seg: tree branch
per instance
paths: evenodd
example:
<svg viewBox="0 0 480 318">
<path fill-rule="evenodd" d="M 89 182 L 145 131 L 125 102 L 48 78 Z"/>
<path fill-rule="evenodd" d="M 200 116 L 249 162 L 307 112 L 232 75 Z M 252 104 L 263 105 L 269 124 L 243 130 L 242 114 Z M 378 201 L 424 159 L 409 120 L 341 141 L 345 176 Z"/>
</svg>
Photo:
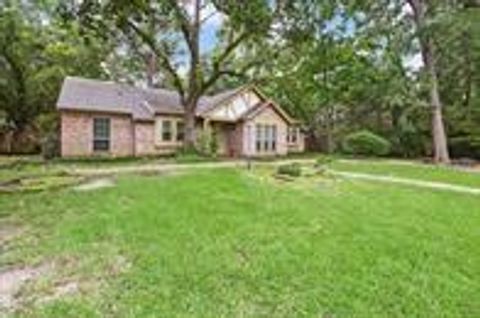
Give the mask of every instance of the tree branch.
<svg viewBox="0 0 480 318">
<path fill-rule="evenodd" d="M 235 72 L 231 70 L 221 69 L 225 61 L 236 48 L 248 37 L 248 33 L 244 33 L 239 35 L 236 39 L 230 42 L 224 50 L 219 56 L 213 63 L 213 69 L 212 74 L 207 80 L 203 81 L 200 93 L 202 94 L 206 92 L 209 88 L 215 84 L 215 83 L 221 76 L 236 73 L 238 74 L 242 72 Z M 246 68 L 243 72 L 247 70 Z"/>
<path fill-rule="evenodd" d="M 129 27 L 142 38 L 144 42 L 148 45 L 157 57 L 159 58 L 160 64 L 171 78 L 173 82 L 173 84 L 177 90 L 183 103 L 185 96 L 185 91 L 180 77 L 173 66 L 170 62 L 169 56 L 158 47 L 156 42 L 151 36 L 141 29 L 130 20 L 127 19 L 126 22 Z"/>
<path fill-rule="evenodd" d="M 175 14 L 177 19 L 179 22 L 180 29 L 188 46 L 190 51 L 191 51 L 193 46 L 192 39 L 192 29 L 190 23 L 190 21 L 185 17 L 185 13 L 183 9 L 179 6 L 179 1 L 177 0 L 169 0 L 169 3 Z"/>
<path fill-rule="evenodd" d="M 226 69 L 219 70 L 214 74 L 205 82 L 203 83 L 201 91 L 201 94 L 203 94 L 210 88 L 214 85 L 217 80 L 223 76 L 239 77 L 243 77 L 247 71 L 255 66 L 260 63 L 262 62 L 259 61 L 253 61 L 249 63 L 248 63 L 238 70 Z"/>
<path fill-rule="evenodd" d="M 237 47 L 247 38 L 249 34 L 245 32 L 240 35 L 234 40 L 229 43 L 222 53 L 214 63 L 214 68 L 220 69 L 221 65 Z"/>
</svg>

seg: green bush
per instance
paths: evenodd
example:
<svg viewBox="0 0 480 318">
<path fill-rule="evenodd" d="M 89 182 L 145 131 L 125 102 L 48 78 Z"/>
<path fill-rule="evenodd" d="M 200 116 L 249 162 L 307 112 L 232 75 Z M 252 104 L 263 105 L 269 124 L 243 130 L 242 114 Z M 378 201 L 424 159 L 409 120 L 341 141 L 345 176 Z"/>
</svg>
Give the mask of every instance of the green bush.
<svg viewBox="0 0 480 318">
<path fill-rule="evenodd" d="M 41 151 L 43 158 L 49 160 L 59 156 L 60 152 L 60 142 L 58 136 L 59 135 L 55 133 L 51 133 L 43 137 L 41 141 Z"/>
<path fill-rule="evenodd" d="M 205 153 L 199 151 L 194 148 L 189 149 L 187 148 L 181 147 L 175 154 L 175 161 L 179 163 L 189 163 L 202 162 L 211 160 L 210 156 L 209 158 Z"/>
<path fill-rule="evenodd" d="M 315 164 L 316 167 L 322 167 L 330 164 L 334 162 L 335 161 L 335 157 L 331 155 L 322 155 L 318 157 L 317 158 Z"/>
<path fill-rule="evenodd" d="M 211 137 L 210 140 L 209 145 L 210 155 L 213 156 L 217 156 L 219 147 L 216 132 L 214 132 Z"/>
<path fill-rule="evenodd" d="M 480 159 L 480 137 L 474 136 L 461 136 L 457 137 L 450 138 L 449 143 L 450 151 L 452 157 L 457 158 L 471 158 Z"/>
<path fill-rule="evenodd" d="M 41 137 L 41 153 L 44 159 L 52 159 L 60 155 L 59 125 L 59 119 L 58 114 L 54 113 L 46 113 L 38 116 L 35 120 L 36 125 L 40 131 Z"/>
<path fill-rule="evenodd" d="M 369 131 L 364 130 L 347 135 L 344 140 L 342 145 L 342 149 L 345 153 L 354 155 L 377 156 L 384 156 L 389 154 L 391 149 L 391 145 L 389 141 L 384 138 L 373 133 Z"/>
<path fill-rule="evenodd" d="M 198 152 L 204 156 L 216 157 L 218 150 L 218 144 L 215 132 L 210 129 L 206 129 L 206 130 L 200 132 L 197 137 L 197 148 Z"/>
<path fill-rule="evenodd" d="M 297 177 L 301 176 L 302 173 L 300 164 L 296 163 L 291 163 L 293 164 L 288 164 L 282 165 L 277 168 L 277 174 L 282 175 L 287 175 L 293 177 Z"/>
</svg>

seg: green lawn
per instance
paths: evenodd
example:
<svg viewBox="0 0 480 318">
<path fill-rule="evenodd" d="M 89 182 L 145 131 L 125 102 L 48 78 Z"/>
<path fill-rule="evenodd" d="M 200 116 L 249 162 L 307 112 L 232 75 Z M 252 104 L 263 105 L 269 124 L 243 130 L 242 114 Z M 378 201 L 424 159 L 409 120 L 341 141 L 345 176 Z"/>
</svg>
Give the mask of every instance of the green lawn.
<svg viewBox="0 0 480 318">
<path fill-rule="evenodd" d="M 408 178 L 420 180 L 433 181 L 475 187 L 480 187 L 480 169 L 477 173 L 470 172 L 456 168 L 445 166 L 439 166 L 416 163 L 385 160 L 371 161 L 373 160 L 337 160 L 330 165 L 333 170 L 364 173 L 379 175 Z"/>
<path fill-rule="evenodd" d="M 20 225 L 24 232 L 1 256 L 0 265 L 53 263 L 55 270 L 38 281 L 29 283 L 21 293 L 28 300 L 15 316 L 21 317 L 381 317 L 479 317 L 480 311 L 480 196 L 426 190 L 401 186 L 342 180 L 325 182 L 315 178 L 301 185 L 277 183 L 242 170 L 224 169 L 181 173 L 167 176 L 120 176 L 116 187 L 90 192 L 66 190 L 0 196 L 0 223 Z M 40 304 L 34 299 L 53 292 L 54 286 L 66 281 L 77 281 L 81 289 L 75 294 Z M 454 176 L 463 180 L 463 174 L 452 172 Z"/>
</svg>

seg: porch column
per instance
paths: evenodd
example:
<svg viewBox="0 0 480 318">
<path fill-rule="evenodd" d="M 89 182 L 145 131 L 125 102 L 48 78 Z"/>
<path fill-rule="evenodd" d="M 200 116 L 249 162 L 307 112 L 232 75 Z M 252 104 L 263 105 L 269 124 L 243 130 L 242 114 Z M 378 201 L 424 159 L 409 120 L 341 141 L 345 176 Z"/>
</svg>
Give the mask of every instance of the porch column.
<svg viewBox="0 0 480 318">
<path fill-rule="evenodd" d="M 205 131 L 207 129 L 211 128 L 210 125 L 210 120 L 209 118 L 205 118 L 203 122 L 203 130 Z"/>
<path fill-rule="evenodd" d="M 248 157 L 253 156 L 254 152 L 254 133 L 255 133 L 254 129 L 254 125 L 250 123 L 249 123 L 245 125 L 244 124 L 243 135 L 244 139 L 243 144 L 243 148 L 244 154 Z"/>
</svg>

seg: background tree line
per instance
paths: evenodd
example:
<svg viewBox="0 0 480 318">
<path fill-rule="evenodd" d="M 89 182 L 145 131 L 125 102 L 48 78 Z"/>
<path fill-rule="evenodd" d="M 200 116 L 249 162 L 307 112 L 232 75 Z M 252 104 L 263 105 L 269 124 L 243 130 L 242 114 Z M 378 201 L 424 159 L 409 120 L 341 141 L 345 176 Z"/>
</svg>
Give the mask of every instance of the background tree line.
<svg viewBox="0 0 480 318">
<path fill-rule="evenodd" d="M 0 135 L 2 152 L 38 152 L 43 137 L 56 135 L 55 103 L 63 78 L 67 75 L 122 81 L 155 87 L 165 87 L 176 90 L 186 111 L 187 142 L 194 145 L 193 116 L 199 96 L 253 81 L 270 96 L 304 122 L 310 148 L 330 152 L 340 151 L 346 135 L 366 129 L 390 141 L 393 155 L 407 157 L 432 156 L 437 161 L 448 162 L 450 157 L 480 157 L 480 6 L 478 1 L 423 0 L 337 1 L 304 0 L 300 1 L 160 0 L 109 1 L 7 0 L 0 4 Z"/>
</svg>

